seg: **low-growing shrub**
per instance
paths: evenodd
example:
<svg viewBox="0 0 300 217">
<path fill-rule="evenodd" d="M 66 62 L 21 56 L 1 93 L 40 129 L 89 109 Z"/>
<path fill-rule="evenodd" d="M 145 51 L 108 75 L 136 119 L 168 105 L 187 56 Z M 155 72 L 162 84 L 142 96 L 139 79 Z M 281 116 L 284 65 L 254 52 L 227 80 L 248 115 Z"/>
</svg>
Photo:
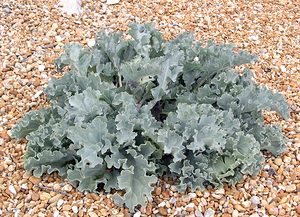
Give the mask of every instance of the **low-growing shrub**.
<svg viewBox="0 0 300 217">
<path fill-rule="evenodd" d="M 28 141 L 25 157 L 25 169 L 32 172 L 35 177 L 56 171 L 62 176 L 77 184 L 79 190 L 97 191 L 103 187 L 106 192 L 117 191 L 112 197 L 118 205 L 124 204 L 132 211 L 136 205 L 145 203 L 150 197 L 158 177 L 165 175 L 178 178 L 178 190 L 202 188 L 209 186 L 220 187 L 223 183 L 234 184 L 241 180 L 244 175 L 257 175 L 264 163 L 263 149 L 275 155 L 282 153 L 285 149 L 286 140 L 278 126 L 265 125 L 262 110 L 277 111 L 284 119 L 289 117 L 288 105 L 282 95 L 271 91 L 254 83 L 249 69 L 239 74 L 233 69 L 237 66 L 254 61 L 255 57 L 243 51 L 235 52 L 232 45 L 219 45 L 210 41 L 204 45 L 194 39 L 193 35 L 185 33 L 170 41 L 165 41 L 160 33 L 150 25 L 132 24 L 129 32 L 132 40 L 125 40 L 121 33 L 107 33 L 103 31 L 98 34 L 94 46 L 85 48 L 78 44 L 69 44 L 65 46 L 65 51 L 56 62 L 59 69 L 68 66 L 71 70 L 60 79 L 52 79 L 45 90 L 49 103 L 48 107 L 28 113 L 12 130 L 12 135 L 18 139 L 26 137 Z"/>
</svg>

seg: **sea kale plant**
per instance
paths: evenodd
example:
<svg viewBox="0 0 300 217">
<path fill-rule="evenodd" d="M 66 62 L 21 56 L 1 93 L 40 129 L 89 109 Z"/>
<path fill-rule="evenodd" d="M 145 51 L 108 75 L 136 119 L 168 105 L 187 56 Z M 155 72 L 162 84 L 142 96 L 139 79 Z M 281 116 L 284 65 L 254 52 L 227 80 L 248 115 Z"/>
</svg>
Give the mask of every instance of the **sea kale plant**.
<svg viewBox="0 0 300 217">
<path fill-rule="evenodd" d="M 146 203 L 153 190 L 153 186 L 161 175 L 178 179 L 178 189 L 183 191 L 187 189 L 203 189 L 208 186 L 219 187 L 226 183 L 232 185 L 238 182 L 246 175 L 255 176 L 263 166 L 264 158 L 262 151 L 267 151 L 276 156 L 285 150 L 286 139 L 278 126 L 265 125 L 262 110 L 275 111 L 285 119 L 289 117 L 288 105 L 283 96 L 255 83 L 249 70 L 239 73 L 235 70 L 237 66 L 255 61 L 255 57 L 243 51 L 236 52 L 232 45 L 220 45 L 210 42 L 203 44 L 195 40 L 192 34 L 184 33 L 172 41 L 164 40 L 161 33 L 148 24 L 144 25 L 132 24 L 128 33 L 132 38 L 127 41 L 122 33 L 99 32 L 94 47 L 84 47 L 78 44 L 69 44 L 65 46 L 65 51 L 56 62 L 59 69 L 66 67 L 71 70 L 59 79 L 52 79 L 45 90 L 49 103 L 49 107 L 29 112 L 12 130 L 12 136 L 18 139 L 25 137 L 28 141 L 25 157 L 25 169 L 37 177 L 57 171 L 60 176 L 65 177 L 77 186 L 79 190 L 94 192 L 103 189 L 107 192 L 114 192 L 113 199 L 119 205 L 125 204 L 132 212 L 136 205 Z"/>
</svg>

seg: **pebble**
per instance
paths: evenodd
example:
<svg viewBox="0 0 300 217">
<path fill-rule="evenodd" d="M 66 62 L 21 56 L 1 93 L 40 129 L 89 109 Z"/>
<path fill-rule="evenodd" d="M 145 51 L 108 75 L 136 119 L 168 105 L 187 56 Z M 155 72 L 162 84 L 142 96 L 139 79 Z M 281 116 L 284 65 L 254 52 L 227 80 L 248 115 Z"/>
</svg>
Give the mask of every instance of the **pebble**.
<svg viewBox="0 0 300 217">
<path fill-rule="evenodd" d="M 38 193 L 34 192 L 31 194 L 31 199 L 34 201 L 38 201 L 40 199 L 40 195 Z"/>
<path fill-rule="evenodd" d="M 280 166 L 282 163 L 283 162 L 281 158 L 275 158 L 274 163 L 278 166 Z"/>
<path fill-rule="evenodd" d="M 238 217 L 239 216 L 239 212 L 237 210 L 233 210 L 232 215 L 232 217 Z"/>
<path fill-rule="evenodd" d="M 162 191 L 161 187 L 157 187 L 155 190 L 155 193 L 158 197 L 160 195 Z"/>
<path fill-rule="evenodd" d="M 40 199 L 43 201 L 48 201 L 51 197 L 51 195 L 50 194 L 46 192 L 42 192 L 41 194 L 40 192 Z"/>
<path fill-rule="evenodd" d="M 161 215 L 166 216 L 168 214 L 167 209 L 163 207 L 160 207 L 159 206 L 158 211 Z"/>
<path fill-rule="evenodd" d="M 18 194 L 17 193 L 15 187 L 13 185 L 9 185 L 9 188 L 8 188 L 10 192 L 14 195 Z"/>
<path fill-rule="evenodd" d="M 285 188 L 286 192 L 290 193 L 296 191 L 296 185 L 294 184 L 290 184 L 292 185 L 287 185 Z"/>
<path fill-rule="evenodd" d="M 198 217 L 203 217 L 203 215 L 197 208 L 195 211 L 195 216 Z"/>
<path fill-rule="evenodd" d="M 72 206 L 72 209 L 73 213 L 77 214 L 78 212 L 79 211 L 77 206 Z"/>
<path fill-rule="evenodd" d="M 21 186 L 22 189 L 27 190 L 28 188 L 27 183 L 23 183 Z"/>
<path fill-rule="evenodd" d="M 33 176 L 31 176 L 30 178 L 29 176 L 29 181 L 35 185 L 38 185 L 41 181 L 41 179 Z"/>
<path fill-rule="evenodd" d="M 300 154 L 297 154 L 296 157 L 297 161 L 300 161 Z"/>
<path fill-rule="evenodd" d="M 188 212 L 190 212 L 194 210 L 195 204 L 193 203 L 188 203 L 190 204 L 186 205 L 186 207 L 185 207 Z"/>
<path fill-rule="evenodd" d="M 166 204 L 166 202 L 164 201 L 162 202 L 159 204 L 158 203 L 158 207 L 164 207 Z"/>
<path fill-rule="evenodd" d="M 56 204 L 57 208 L 60 208 L 65 202 L 63 199 L 59 199 Z"/>
<path fill-rule="evenodd" d="M 296 208 L 296 213 L 300 215 L 300 206 L 299 204 Z"/>
<path fill-rule="evenodd" d="M 89 217 L 98 217 L 98 216 L 95 212 L 89 211 L 91 212 L 88 212 Z"/>
<path fill-rule="evenodd" d="M 135 217 L 140 217 L 141 216 L 141 212 L 137 211 L 139 212 L 137 212 L 132 216 Z"/>
<path fill-rule="evenodd" d="M 115 4 L 119 3 L 120 0 L 107 0 L 107 2 L 105 2 L 109 5 Z"/>
<path fill-rule="evenodd" d="M 59 211 L 57 210 L 53 213 L 53 217 L 59 217 L 60 215 L 59 216 Z"/>
<path fill-rule="evenodd" d="M 73 188 L 70 184 L 66 184 L 62 189 L 64 191 L 70 192 Z"/>
<path fill-rule="evenodd" d="M 259 205 L 260 203 L 260 198 L 257 196 L 252 196 L 250 200 L 251 203 L 255 205 Z"/>
<path fill-rule="evenodd" d="M 210 208 L 206 210 L 204 214 L 204 217 L 214 217 L 215 211 Z"/>
<path fill-rule="evenodd" d="M 278 208 L 272 205 L 270 205 L 266 207 L 268 212 L 270 215 L 274 215 L 277 216 L 279 211 Z"/>
<path fill-rule="evenodd" d="M 41 72 L 45 70 L 45 66 L 43 65 L 39 65 L 38 68 L 39 71 Z"/>
</svg>

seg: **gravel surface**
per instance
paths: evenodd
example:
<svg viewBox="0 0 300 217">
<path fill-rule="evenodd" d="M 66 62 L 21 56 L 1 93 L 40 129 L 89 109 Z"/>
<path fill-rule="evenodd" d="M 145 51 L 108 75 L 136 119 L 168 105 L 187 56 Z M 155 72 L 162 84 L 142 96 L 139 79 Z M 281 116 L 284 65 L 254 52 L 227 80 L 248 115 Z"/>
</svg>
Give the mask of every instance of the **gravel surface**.
<svg viewBox="0 0 300 217">
<path fill-rule="evenodd" d="M 79 15 L 64 15 L 56 6 L 58 2 L 54 0 L 0 0 L 0 74 L 1 78 L 0 93 L 0 216 L 118 216 L 131 216 L 127 209 L 116 207 L 107 194 L 82 194 L 55 174 L 47 175 L 40 179 L 31 176 L 24 172 L 22 158 L 24 153 L 26 141 L 17 142 L 10 138 L 10 129 L 28 110 L 45 106 L 45 97 L 41 90 L 46 86 L 49 78 L 61 76 L 56 71 L 52 62 L 62 51 L 62 46 L 69 42 L 78 42 L 91 45 L 96 32 L 103 28 L 109 28 L 113 30 L 126 30 L 128 22 L 154 22 L 157 28 L 161 30 L 167 39 L 173 38 L 184 30 L 194 31 L 199 39 L 212 39 L 221 43 L 235 43 L 238 47 L 259 55 L 260 59 L 257 64 L 250 66 L 258 82 L 283 93 L 291 104 L 292 118 L 285 122 L 273 113 L 266 113 L 266 122 L 280 124 L 290 139 L 287 152 L 276 158 L 269 156 L 264 170 L 255 178 L 245 177 L 244 181 L 233 187 L 225 187 L 219 190 L 209 189 L 203 192 L 194 192 L 178 193 L 171 180 L 161 180 L 155 190 L 153 200 L 135 212 L 134 217 L 145 216 L 203 216 L 207 217 L 218 216 L 228 217 L 249 216 L 300 216 L 300 83 L 300 1 L 295 0 L 261 1 L 238 1 L 222 0 L 218 1 L 200 0 L 121 0 L 118 4 L 108 5 L 103 1 L 83 0 L 83 12 Z"/>
</svg>

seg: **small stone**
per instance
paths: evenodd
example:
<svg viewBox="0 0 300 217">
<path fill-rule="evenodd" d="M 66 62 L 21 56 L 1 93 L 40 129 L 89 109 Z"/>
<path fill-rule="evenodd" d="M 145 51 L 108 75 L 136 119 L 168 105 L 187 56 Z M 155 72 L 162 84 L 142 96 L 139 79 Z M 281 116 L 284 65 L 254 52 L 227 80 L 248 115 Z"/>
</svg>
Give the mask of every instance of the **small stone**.
<svg viewBox="0 0 300 217">
<path fill-rule="evenodd" d="M 27 183 L 23 183 L 21 186 L 22 189 L 27 190 L 28 188 Z"/>
<path fill-rule="evenodd" d="M 164 207 L 166 204 L 164 200 L 163 203 L 162 201 L 159 205 L 158 203 L 158 207 Z"/>
<path fill-rule="evenodd" d="M 115 4 L 119 3 L 120 0 L 107 0 L 107 2 L 105 2 L 109 5 Z"/>
<path fill-rule="evenodd" d="M 33 192 L 31 195 L 31 199 L 34 201 L 38 201 L 40 199 L 40 195 L 37 193 Z"/>
<path fill-rule="evenodd" d="M 277 207 L 270 205 L 266 207 L 268 212 L 270 215 L 274 215 L 277 216 L 279 211 Z"/>
<path fill-rule="evenodd" d="M 40 183 L 41 181 L 41 179 L 33 176 L 31 176 L 30 178 L 29 176 L 29 181 L 33 183 L 32 184 L 36 185 Z"/>
<path fill-rule="evenodd" d="M 161 187 L 157 187 L 155 190 L 155 193 L 158 197 L 160 195 L 162 191 Z"/>
<path fill-rule="evenodd" d="M 13 185 L 9 185 L 9 188 L 8 188 L 10 192 L 14 195 L 18 194 L 17 193 L 15 187 Z"/>
<path fill-rule="evenodd" d="M 10 97 L 9 99 L 9 96 L 5 95 L 2 95 L 2 99 L 5 101 L 9 101 Z"/>
<path fill-rule="evenodd" d="M 282 72 L 286 72 L 287 71 L 285 66 L 283 65 L 281 65 L 280 68 Z"/>
<path fill-rule="evenodd" d="M 232 217 L 238 217 L 239 216 L 239 212 L 237 210 L 233 210 L 232 215 Z"/>
<path fill-rule="evenodd" d="M 285 187 L 286 192 L 290 193 L 295 191 L 296 189 L 296 185 L 294 184 L 292 184 Z"/>
<path fill-rule="evenodd" d="M 275 158 L 274 163 L 278 166 L 280 166 L 282 163 L 282 159 L 280 158 Z"/>
<path fill-rule="evenodd" d="M 204 214 L 204 217 L 214 217 L 215 211 L 210 208 L 206 210 Z"/>
<path fill-rule="evenodd" d="M 71 191 L 73 187 L 69 184 L 67 184 L 61 189 L 64 191 L 70 192 Z"/>
<path fill-rule="evenodd" d="M 241 211 L 239 212 L 245 211 L 245 208 L 240 205 L 241 204 L 237 204 L 233 207 L 238 211 Z"/>
<path fill-rule="evenodd" d="M 50 198 L 48 202 L 51 204 L 56 202 L 64 196 L 60 194 L 58 194 Z"/>
<path fill-rule="evenodd" d="M 176 186 L 175 185 L 171 185 L 170 189 L 171 191 L 176 192 L 177 190 Z"/>
<path fill-rule="evenodd" d="M 39 71 L 41 72 L 45 70 L 45 66 L 43 65 L 39 65 L 38 68 Z"/>
<path fill-rule="evenodd" d="M 296 157 L 297 161 L 300 161 L 300 154 L 297 154 Z"/>
<path fill-rule="evenodd" d="M 87 41 L 87 45 L 90 47 L 93 47 L 95 44 L 95 40 L 93 39 L 91 39 Z"/>
<path fill-rule="evenodd" d="M 53 215 L 53 217 L 59 217 L 60 215 L 59 216 L 59 212 L 60 211 L 56 210 Z"/>
<path fill-rule="evenodd" d="M 56 206 L 58 207 L 56 208 L 60 208 L 65 202 L 63 199 L 59 199 L 57 202 Z"/>
<path fill-rule="evenodd" d="M 299 204 L 296 208 L 296 213 L 300 215 L 300 206 Z"/>
<path fill-rule="evenodd" d="M 167 209 L 163 207 L 159 207 L 158 210 L 159 213 L 164 216 L 167 216 L 168 212 L 167 214 Z"/>
<path fill-rule="evenodd" d="M 217 199 L 221 199 L 223 196 L 224 195 L 218 194 L 213 193 L 212 196 L 213 197 Z"/>
<path fill-rule="evenodd" d="M 221 189 L 217 189 L 214 193 L 215 194 L 222 194 L 222 196 L 225 192 L 225 191 L 222 187 Z"/>
<path fill-rule="evenodd" d="M 139 212 L 137 212 L 132 216 L 135 217 L 140 217 L 141 216 L 141 212 L 137 211 Z"/>
<path fill-rule="evenodd" d="M 168 201 L 172 204 L 176 203 L 177 199 L 174 197 L 170 197 L 172 198 Z"/>
<path fill-rule="evenodd" d="M 259 40 L 259 36 L 257 35 L 252 35 L 248 38 L 251 40 L 255 41 Z"/>
<path fill-rule="evenodd" d="M 189 193 L 188 195 L 190 199 L 193 199 L 197 197 L 196 193 Z"/>
<path fill-rule="evenodd" d="M 195 204 L 194 203 L 190 203 L 185 207 L 188 212 L 192 212 L 194 210 Z"/>
<path fill-rule="evenodd" d="M 65 204 L 62 208 L 62 210 L 67 211 L 71 210 L 72 208 L 69 204 Z"/>
<path fill-rule="evenodd" d="M 255 213 L 249 216 L 250 217 L 260 217 L 258 213 Z"/>
<path fill-rule="evenodd" d="M 90 211 L 89 213 L 88 211 L 88 215 L 91 217 L 98 217 L 98 215 L 94 212 Z"/>
<path fill-rule="evenodd" d="M 197 208 L 195 211 L 195 216 L 198 217 L 203 217 L 203 215 Z"/>
<path fill-rule="evenodd" d="M 243 200 L 242 205 L 244 208 L 249 208 L 251 206 L 251 202 L 249 201 L 244 201 Z"/>
<path fill-rule="evenodd" d="M 72 206 L 72 209 L 73 213 L 77 214 L 78 212 L 79 211 L 77 206 Z"/>
<path fill-rule="evenodd" d="M 46 192 L 42 192 L 40 195 L 40 199 L 43 201 L 48 201 L 51 197 L 51 195 L 50 194 Z"/>
<path fill-rule="evenodd" d="M 255 205 L 259 205 L 260 203 L 260 198 L 257 196 L 252 196 L 250 200 L 251 203 Z"/>
</svg>

